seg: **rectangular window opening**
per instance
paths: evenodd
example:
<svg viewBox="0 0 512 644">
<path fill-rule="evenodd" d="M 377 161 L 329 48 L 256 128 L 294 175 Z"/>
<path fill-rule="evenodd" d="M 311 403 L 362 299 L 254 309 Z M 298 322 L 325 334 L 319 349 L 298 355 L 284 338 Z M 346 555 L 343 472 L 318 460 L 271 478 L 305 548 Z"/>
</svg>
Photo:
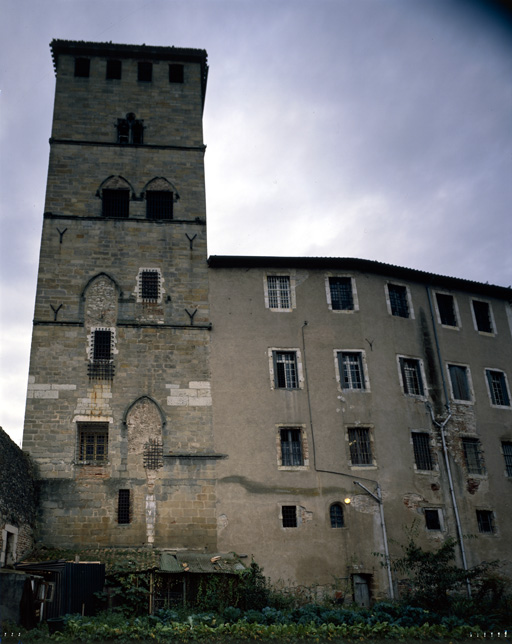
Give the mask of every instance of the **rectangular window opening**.
<svg viewBox="0 0 512 644">
<path fill-rule="evenodd" d="M 500 371 L 487 369 L 486 372 L 487 378 L 492 404 L 498 406 L 510 406 L 510 397 L 504 372 Z"/>
<path fill-rule="evenodd" d="M 282 506 L 282 523 L 283 527 L 290 527 L 297 528 L 297 506 Z"/>
<path fill-rule="evenodd" d="M 478 510 L 476 511 L 478 527 L 480 533 L 495 533 L 494 515 L 493 511 L 485 510 Z"/>
<path fill-rule="evenodd" d="M 392 315 L 404 318 L 408 318 L 410 317 L 408 301 L 407 290 L 405 286 L 393 284 L 388 284 L 388 291 Z"/>
<path fill-rule="evenodd" d="M 283 389 L 298 389 L 298 384 L 297 361 L 296 352 L 294 351 L 274 351 L 274 371 L 275 387 Z"/>
<path fill-rule="evenodd" d="M 106 463 L 108 455 L 108 423 L 97 422 L 77 423 L 78 449 L 78 461 L 88 463 Z"/>
<path fill-rule="evenodd" d="M 160 273 L 156 270 L 146 270 L 141 272 L 140 279 L 140 296 L 142 300 L 156 302 L 160 297 Z"/>
<path fill-rule="evenodd" d="M 440 511 L 437 509 L 424 509 L 425 522 L 427 530 L 439 531 L 442 529 L 440 517 Z"/>
<path fill-rule="evenodd" d="M 154 220 L 169 220 L 173 218 L 173 193 L 170 191 L 164 191 L 148 190 L 146 193 L 146 218 Z"/>
<path fill-rule="evenodd" d="M 120 489 L 118 492 L 118 524 L 130 524 L 130 489 Z"/>
<path fill-rule="evenodd" d="M 400 366 L 402 375 L 404 394 L 422 396 L 424 395 L 424 389 L 422 379 L 420 363 L 419 359 L 400 358 Z"/>
<path fill-rule="evenodd" d="M 341 383 L 342 389 L 365 390 L 365 382 L 362 357 L 362 352 L 339 352 L 338 355 Z"/>
<path fill-rule="evenodd" d="M 111 330 L 94 330 L 92 337 L 92 344 L 91 359 L 88 365 L 88 374 L 90 379 L 102 379 L 109 380 L 113 378 L 114 374 L 113 349 L 113 335 Z"/>
<path fill-rule="evenodd" d="M 90 59 L 86 58 L 79 57 L 75 58 L 74 77 L 90 77 Z"/>
<path fill-rule="evenodd" d="M 102 214 L 104 217 L 117 218 L 128 218 L 129 214 L 129 203 L 130 197 L 129 190 L 123 189 L 103 189 L 102 194 Z"/>
<path fill-rule="evenodd" d="M 502 441 L 502 449 L 505 462 L 506 472 L 508 477 L 512 477 L 512 441 Z"/>
<path fill-rule="evenodd" d="M 443 325 L 456 327 L 458 326 L 453 296 L 446 294 L 436 293 L 436 297 L 441 323 Z"/>
<path fill-rule="evenodd" d="M 184 66 L 181 64 L 169 64 L 169 83 L 184 83 Z"/>
<path fill-rule="evenodd" d="M 283 428 L 280 430 L 281 458 L 282 466 L 304 466 L 301 429 L 293 429 Z"/>
<path fill-rule="evenodd" d="M 479 332 L 493 333 L 493 329 L 489 303 L 477 300 L 473 300 L 472 302 L 475 319 L 477 328 Z"/>
<path fill-rule="evenodd" d="M 121 79 L 122 65 L 121 60 L 114 60 L 108 59 L 106 65 L 106 79 L 110 80 L 113 79 Z"/>
<path fill-rule="evenodd" d="M 471 401 L 471 396 L 469 384 L 467 367 L 456 365 L 448 365 L 450 380 L 452 387 L 453 396 L 455 400 Z"/>
<path fill-rule="evenodd" d="M 466 467 L 468 474 L 474 474 L 481 475 L 485 473 L 480 446 L 480 441 L 475 438 L 463 438 L 462 443 Z"/>
<path fill-rule="evenodd" d="M 369 428 L 356 427 L 348 429 L 348 434 L 350 454 L 351 464 L 354 465 L 368 466 L 373 464 L 371 447 L 370 430 Z"/>
<path fill-rule="evenodd" d="M 138 81 L 148 82 L 152 82 L 152 67 L 153 67 L 151 62 L 138 62 Z"/>
<path fill-rule="evenodd" d="M 290 276 L 267 276 L 267 282 L 268 292 L 269 308 L 278 309 L 287 309 L 291 308 L 290 285 Z"/>
<path fill-rule="evenodd" d="M 331 305 L 333 310 L 354 310 L 354 306 L 352 284 L 352 279 L 349 277 L 329 277 L 329 284 L 331 300 Z"/>
<path fill-rule="evenodd" d="M 415 464 L 418 470 L 430 471 L 434 469 L 434 465 L 432 455 L 430 439 L 430 435 L 425 432 L 412 432 L 412 437 L 414 456 Z"/>
</svg>

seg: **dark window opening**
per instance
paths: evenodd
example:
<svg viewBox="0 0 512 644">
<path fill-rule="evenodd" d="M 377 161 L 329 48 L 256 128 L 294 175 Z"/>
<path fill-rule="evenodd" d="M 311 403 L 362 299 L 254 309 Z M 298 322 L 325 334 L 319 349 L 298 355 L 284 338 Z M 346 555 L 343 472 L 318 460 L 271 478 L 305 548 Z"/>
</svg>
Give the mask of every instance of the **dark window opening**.
<svg viewBox="0 0 512 644">
<path fill-rule="evenodd" d="M 342 505 L 340 503 L 336 503 L 331 505 L 330 510 L 330 520 L 331 528 L 344 528 L 344 513 Z"/>
<path fill-rule="evenodd" d="M 493 511 L 484 510 L 478 510 L 476 511 L 478 527 L 480 533 L 495 533 L 494 516 Z"/>
<path fill-rule="evenodd" d="M 148 62 L 138 62 L 138 81 L 151 82 L 152 80 L 152 63 Z"/>
<path fill-rule="evenodd" d="M 454 301 L 453 296 L 445 294 L 436 293 L 436 297 L 441 323 L 441 324 L 454 327 L 458 326 L 457 321 L 454 305 Z"/>
<path fill-rule="evenodd" d="M 512 477 L 512 441 L 502 441 L 502 449 L 505 461 L 506 473 L 508 477 Z"/>
<path fill-rule="evenodd" d="M 484 470 L 480 448 L 480 443 L 478 439 L 470 438 L 463 438 L 462 443 L 466 467 L 468 474 L 475 474 L 479 475 L 484 474 Z"/>
<path fill-rule="evenodd" d="M 140 280 L 140 298 L 146 301 L 157 301 L 160 296 L 160 275 L 158 271 L 154 270 L 141 271 Z"/>
<path fill-rule="evenodd" d="M 122 62 L 119 60 L 107 60 L 106 67 L 106 79 L 121 79 L 122 67 Z"/>
<path fill-rule="evenodd" d="M 130 489 L 120 489 L 118 492 L 118 524 L 130 524 Z"/>
<path fill-rule="evenodd" d="M 361 352 L 339 352 L 338 355 L 341 383 L 343 389 L 365 390 L 365 383 L 362 358 Z"/>
<path fill-rule="evenodd" d="M 144 134 L 144 126 L 142 120 L 137 120 L 134 113 L 128 113 L 124 119 L 118 119 L 117 126 L 117 143 L 139 145 L 143 144 Z"/>
<path fill-rule="evenodd" d="M 146 191 L 146 218 L 154 220 L 169 220 L 173 218 L 173 193 L 169 191 Z"/>
<path fill-rule="evenodd" d="M 510 406 L 510 398 L 506 381 L 505 375 L 502 371 L 486 370 L 487 379 L 491 397 L 492 404 L 499 406 Z"/>
<path fill-rule="evenodd" d="M 108 423 L 92 422 L 90 423 L 78 423 L 78 459 L 82 462 L 106 462 L 108 455 Z"/>
<path fill-rule="evenodd" d="M 129 190 L 123 189 L 104 189 L 102 192 L 102 214 L 104 217 L 117 218 L 127 218 L 129 215 L 129 205 L 130 195 Z"/>
<path fill-rule="evenodd" d="M 90 59 L 86 58 L 75 58 L 74 77 L 89 77 L 90 73 Z"/>
<path fill-rule="evenodd" d="M 282 506 L 282 523 L 283 527 L 293 527 L 293 528 L 297 527 L 297 510 L 296 506 Z"/>
<path fill-rule="evenodd" d="M 301 429 L 280 429 L 281 455 L 282 466 L 303 466 L 303 460 L 301 433 Z"/>
<path fill-rule="evenodd" d="M 274 351 L 274 368 L 275 388 L 294 389 L 298 389 L 298 384 L 297 369 L 296 352 L 292 351 Z"/>
<path fill-rule="evenodd" d="M 417 395 L 421 396 L 424 395 L 424 391 L 419 360 L 406 358 L 400 358 L 400 365 L 403 383 L 404 393 L 410 395 Z"/>
<path fill-rule="evenodd" d="M 434 469 L 430 441 L 430 435 L 425 432 L 413 432 L 412 435 L 414 458 L 417 469 L 425 471 Z"/>
<path fill-rule="evenodd" d="M 405 318 L 409 318 L 409 307 L 408 303 L 407 290 L 405 286 L 392 284 L 388 284 L 388 291 L 392 315 Z"/>
<path fill-rule="evenodd" d="M 355 427 L 357 428 L 349 428 L 348 432 L 350 455 L 352 465 L 364 465 L 362 466 L 373 465 L 370 436 L 370 432 L 369 428 Z"/>
<path fill-rule="evenodd" d="M 329 284 L 331 299 L 331 305 L 333 310 L 353 310 L 354 308 L 352 285 L 352 281 L 350 277 L 329 277 Z"/>
<path fill-rule="evenodd" d="M 90 379 L 98 379 L 111 380 L 114 375 L 114 365 L 112 353 L 112 332 L 108 330 L 95 330 L 93 334 L 92 358 L 88 365 L 88 374 Z"/>
<path fill-rule="evenodd" d="M 452 386 L 453 396 L 455 400 L 471 401 L 471 397 L 467 372 L 467 368 L 463 366 L 453 365 L 448 365 L 451 384 Z"/>
<path fill-rule="evenodd" d="M 492 324 L 489 303 L 476 300 L 472 301 L 473 308 L 476 324 L 478 331 L 482 332 L 493 333 L 493 329 Z"/>
<path fill-rule="evenodd" d="M 157 439 L 150 439 L 144 446 L 143 458 L 144 468 L 152 470 L 156 470 L 163 467 L 163 444 Z"/>
<path fill-rule="evenodd" d="M 437 531 L 441 530 L 441 523 L 440 519 L 439 510 L 435 509 L 424 509 L 425 522 L 427 530 L 433 530 Z"/>
<path fill-rule="evenodd" d="M 169 82 L 174 83 L 184 83 L 184 66 L 180 64 L 169 64 Z"/>
</svg>

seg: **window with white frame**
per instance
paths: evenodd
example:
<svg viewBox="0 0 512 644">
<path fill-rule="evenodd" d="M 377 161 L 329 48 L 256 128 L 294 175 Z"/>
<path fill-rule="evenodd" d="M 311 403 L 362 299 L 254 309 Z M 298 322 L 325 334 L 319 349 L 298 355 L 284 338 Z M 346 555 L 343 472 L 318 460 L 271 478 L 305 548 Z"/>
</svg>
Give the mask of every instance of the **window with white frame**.
<svg viewBox="0 0 512 644">
<path fill-rule="evenodd" d="M 403 389 L 406 395 L 417 396 L 424 396 L 424 388 L 421 364 L 419 359 L 404 357 L 399 357 L 399 363 Z"/>
<path fill-rule="evenodd" d="M 473 317 L 476 329 L 480 332 L 487 333 L 494 333 L 494 326 L 492 312 L 490 305 L 488 302 L 480 300 L 472 300 L 472 307 Z"/>
<path fill-rule="evenodd" d="M 290 275 L 268 275 L 266 278 L 266 296 L 268 303 L 268 308 L 278 310 L 290 310 L 292 307 L 292 297 L 290 279 Z"/>
<path fill-rule="evenodd" d="M 457 401 L 471 401 L 472 399 L 469 374 L 469 370 L 467 366 L 450 364 L 448 366 L 448 370 L 451 388 L 453 399 Z"/>
<path fill-rule="evenodd" d="M 272 350 L 273 387 L 277 389 L 298 389 L 300 386 L 300 381 L 297 356 L 298 350 L 278 350 Z"/>
<path fill-rule="evenodd" d="M 369 466 L 373 465 L 373 459 L 372 452 L 370 428 L 366 427 L 348 427 L 348 438 L 351 466 Z"/>
<path fill-rule="evenodd" d="M 363 358 L 363 352 L 359 351 L 338 351 L 337 354 L 339 375 L 341 388 L 347 390 L 366 390 L 366 385 Z"/>
<path fill-rule="evenodd" d="M 138 276 L 138 297 L 141 302 L 157 302 L 161 300 L 161 274 L 159 269 L 144 269 L 140 269 Z"/>
<path fill-rule="evenodd" d="M 483 475 L 485 472 L 481 450 L 480 441 L 476 438 L 462 438 L 462 444 L 466 469 L 468 474 L 475 475 Z"/>
<path fill-rule="evenodd" d="M 459 327 L 454 297 L 452 295 L 439 292 L 435 294 L 438 313 L 439 315 L 439 320 L 442 325 L 452 327 Z"/>
<path fill-rule="evenodd" d="M 331 276 L 327 278 L 328 286 L 328 300 L 331 310 L 340 311 L 352 311 L 355 309 L 354 286 L 354 280 L 349 276 Z"/>
<path fill-rule="evenodd" d="M 386 284 L 389 301 L 389 305 L 391 314 L 397 317 L 408 318 L 412 317 L 409 302 L 409 296 L 407 287 L 405 286 L 392 283 Z"/>
<path fill-rule="evenodd" d="M 489 393 L 492 405 L 502 407 L 510 407 L 510 397 L 506 375 L 503 371 L 497 370 L 487 369 L 485 370 Z"/>
<path fill-rule="evenodd" d="M 417 470 L 428 471 L 434 470 L 434 463 L 431 446 L 431 437 L 429 433 L 416 431 L 411 433 L 415 463 Z"/>
</svg>

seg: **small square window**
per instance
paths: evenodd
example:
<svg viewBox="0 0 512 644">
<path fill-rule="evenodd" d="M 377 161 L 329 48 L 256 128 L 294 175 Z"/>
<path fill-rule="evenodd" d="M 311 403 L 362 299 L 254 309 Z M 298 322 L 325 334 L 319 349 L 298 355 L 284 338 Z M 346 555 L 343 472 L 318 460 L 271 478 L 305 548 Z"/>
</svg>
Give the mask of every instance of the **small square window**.
<svg viewBox="0 0 512 644">
<path fill-rule="evenodd" d="M 393 284 L 389 284 L 387 285 L 391 310 L 392 315 L 404 318 L 409 318 L 410 314 L 408 300 L 407 288 L 405 286 Z"/>
<path fill-rule="evenodd" d="M 472 300 L 472 304 L 476 326 L 477 330 L 481 332 L 490 333 L 494 332 L 492 320 L 491 313 L 490 305 L 486 302 L 478 300 Z"/>
<path fill-rule="evenodd" d="M 453 396 L 454 400 L 471 401 L 471 396 L 468 375 L 468 368 L 464 366 L 450 364 L 448 367 Z"/>
<path fill-rule="evenodd" d="M 78 441 L 78 460 L 81 462 L 102 463 L 107 461 L 108 453 L 108 423 L 96 422 L 88 422 L 86 423 L 78 423 L 77 427 Z"/>
<path fill-rule="evenodd" d="M 424 389 L 421 370 L 420 361 L 416 359 L 401 357 L 399 359 L 404 393 L 408 395 L 420 396 L 424 396 Z"/>
<path fill-rule="evenodd" d="M 412 437 L 414 456 L 415 464 L 418 470 L 430 471 L 434 469 L 434 465 L 432 456 L 430 440 L 430 435 L 425 432 L 412 432 Z"/>
<path fill-rule="evenodd" d="M 282 466 L 303 466 L 304 462 L 302 446 L 302 441 L 301 430 L 297 428 L 280 428 L 281 460 Z"/>
<path fill-rule="evenodd" d="M 284 389 L 297 389 L 299 386 L 297 364 L 297 355 L 295 351 L 273 351 L 274 369 L 274 380 L 275 388 Z"/>
<path fill-rule="evenodd" d="M 338 353 L 339 368 L 341 385 L 342 389 L 353 390 L 366 390 L 362 356 L 362 352 L 356 352 L 344 351 Z"/>
<path fill-rule="evenodd" d="M 152 82 L 152 69 L 153 65 L 149 62 L 138 62 L 138 81 L 148 82 Z"/>
<path fill-rule="evenodd" d="M 488 510 L 477 510 L 476 512 L 478 527 L 480 533 L 484 533 L 491 534 L 495 532 L 494 513 Z"/>
<path fill-rule="evenodd" d="M 506 471 L 507 477 L 512 477 L 512 441 L 502 441 L 502 450 L 505 462 Z"/>
<path fill-rule="evenodd" d="M 160 272 L 157 270 L 143 270 L 140 274 L 139 284 L 140 292 L 140 296 L 143 301 L 154 302 L 158 301 L 160 297 Z"/>
<path fill-rule="evenodd" d="M 102 214 L 104 217 L 117 218 L 127 218 L 129 215 L 129 190 L 121 189 L 103 189 L 102 194 Z"/>
<path fill-rule="evenodd" d="M 169 220 L 173 218 L 173 193 L 170 191 L 164 191 L 148 190 L 146 193 L 146 218 L 154 220 Z"/>
<path fill-rule="evenodd" d="M 486 374 L 492 405 L 510 407 L 510 398 L 505 373 L 497 370 L 486 369 Z"/>
<path fill-rule="evenodd" d="M 428 509 L 424 509 L 425 522 L 427 530 L 440 531 L 442 528 L 439 509 Z"/>
<path fill-rule="evenodd" d="M 343 506 L 339 503 L 335 503 L 330 506 L 330 520 L 331 528 L 344 528 L 344 513 Z"/>
<path fill-rule="evenodd" d="M 475 438 L 463 438 L 462 443 L 464 454 L 465 463 L 468 474 L 472 474 L 481 475 L 485 473 L 479 440 Z"/>
<path fill-rule="evenodd" d="M 184 66 L 180 64 L 169 64 L 169 83 L 184 83 Z"/>
<path fill-rule="evenodd" d="M 75 58 L 74 77 L 89 77 L 90 73 L 90 59 L 81 57 Z"/>
<path fill-rule="evenodd" d="M 352 279 L 349 277 L 329 277 L 329 286 L 332 310 L 354 310 L 354 302 L 352 284 Z"/>
<path fill-rule="evenodd" d="M 120 489 L 118 492 L 118 524 L 130 524 L 130 489 Z"/>
<path fill-rule="evenodd" d="M 122 67 L 122 62 L 119 60 L 114 60 L 108 59 L 106 65 L 106 79 L 121 79 Z"/>
<path fill-rule="evenodd" d="M 372 465 L 373 463 L 370 434 L 370 428 L 354 427 L 352 428 L 348 428 L 348 434 L 351 466 L 365 466 Z"/>
<path fill-rule="evenodd" d="M 436 298 L 441 324 L 448 326 L 457 327 L 458 325 L 453 296 L 441 293 L 436 293 Z"/>
<path fill-rule="evenodd" d="M 282 506 L 282 527 L 288 527 L 297 528 L 297 506 Z"/>
<path fill-rule="evenodd" d="M 291 304 L 290 281 L 290 276 L 268 276 L 267 280 L 268 300 L 270 309 L 291 309 Z"/>
</svg>

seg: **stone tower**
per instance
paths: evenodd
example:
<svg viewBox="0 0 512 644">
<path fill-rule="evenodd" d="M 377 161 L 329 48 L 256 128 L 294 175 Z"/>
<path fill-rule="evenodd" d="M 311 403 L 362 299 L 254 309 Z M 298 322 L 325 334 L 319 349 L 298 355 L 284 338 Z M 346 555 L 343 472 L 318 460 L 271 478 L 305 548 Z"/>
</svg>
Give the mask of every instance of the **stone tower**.
<svg viewBox="0 0 512 644">
<path fill-rule="evenodd" d="M 208 70 L 205 50 L 53 40 L 51 46 L 56 74 L 56 92 L 33 332 L 23 446 L 37 463 L 41 478 L 42 542 L 58 546 L 141 546 L 215 550 L 215 475 L 209 367 L 209 323 L 202 118 Z"/>
</svg>

